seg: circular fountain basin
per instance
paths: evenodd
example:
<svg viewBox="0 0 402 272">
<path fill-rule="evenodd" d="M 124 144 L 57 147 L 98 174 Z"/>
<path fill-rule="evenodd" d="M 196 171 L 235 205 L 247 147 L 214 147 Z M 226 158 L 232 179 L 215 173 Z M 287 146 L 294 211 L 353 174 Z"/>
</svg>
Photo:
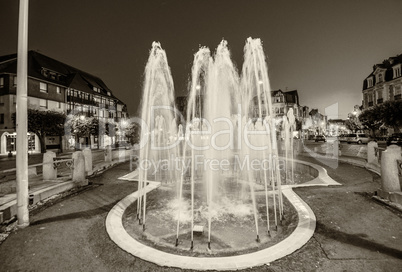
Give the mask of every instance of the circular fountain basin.
<svg viewBox="0 0 402 272">
<path fill-rule="evenodd" d="M 208 225 L 200 218 L 197 224 L 204 227 L 204 233 L 194 233 L 194 249 L 190 250 L 191 225 L 186 220 L 180 225 L 179 245 L 175 247 L 175 236 L 176 221 L 165 220 L 173 209 L 169 209 L 170 200 L 175 198 L 171 185 L 165 185 L 155 182 L 149 182 L 146 190 L 157 199 L 164 197 L 165 201 L 152 201 L 152 196 L 147 204 L 146 230 L 144 232 L 136 219 L 136 208 L 134 204 L 139 196 L 138 192 L 132 193 L 117 204 L 109 213 L 106 220 L 107 231 L 112 240 L 123 249 L 135 256 L 161 266 L 178 267 L 184 269 L 207 270 L 211 269 L 222 270 L 234 270 L 266 264 L 290 254 L 304 245 L 313 235 L 315 227 L 315 217 L 308 205 L 293 192 L 292 187 L 324 185 L 340 185 L 328 176 L 325 169 L 315 164 L 295 160 L 295 173 L 303 172 L 309 174 L 310 178 L 302 183 L 282 186 L 282 192 L 286 199 L 284 206 L 285 217 L 281 225 L 276 229 L 273 219 L 270 220 L 270 236 L 267 236 L 266 215 L 264 219 L 265 209 L 265 195 L 259 191 L 257 183 L 256 197 L 259 217 L 259 232 L 260 242 L 256 242 L 256 230 L 253 215 L 240 216 L 230 215 L 220 218 L 221 222 L 213 224 L 211 235 L 211 250 L 207 249 Z M 272 198 L 270 198 L 270 212 L 273 212 L 272 207 Z M 185 220 L 187 215 L 183 212 L 181 215 Z M 233 209 L 241 210 L 240 206 Z M 161 209 L 164 205 L 168 209 Z"/>
</svg>

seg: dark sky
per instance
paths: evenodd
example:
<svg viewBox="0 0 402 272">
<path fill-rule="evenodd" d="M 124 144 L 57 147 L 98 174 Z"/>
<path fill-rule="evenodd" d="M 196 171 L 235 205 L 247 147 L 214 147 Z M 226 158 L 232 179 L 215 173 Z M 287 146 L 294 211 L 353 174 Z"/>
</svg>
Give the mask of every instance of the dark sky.
<svg viewBox="0 0 402 272">
<path fill-rule="evenodd" d="M 201 45 L 209 47 L 213 52 L 224 37 L 228 42 L 234 63 L 240 70 L 243 62 L 243 48 L 247 37 L 261 38 L 268 61 L 269 75 L 273 89 L 298 90 L 301 104 L 318 109 L 324 114 L 326 107 L 335 108 L 339 104 L 339 118 L 346 118 L 347 113 L 352 111 L 355 104 L 362 104 L 362 81 L 371 73 L 373 65 L 389 57 L 402 53 L 402 0 L 289 0 L 285 1 L 231 0 L 142 0 L 31 0 L 29 11 L 29 48 L 102 78 L 116 96 L 126 103 L 131 114 L 136 114 L 141 96 L 144 70 L 152 42 L 158 40 L 166 51 L 175 84 L 176 95 L 186 94 L 187 82 L 192 65 L 193 55 Z M 0 23 L 1 29 L 0 56 L 17 52 L 18 0 L 0 0 Z"/>
</svg>

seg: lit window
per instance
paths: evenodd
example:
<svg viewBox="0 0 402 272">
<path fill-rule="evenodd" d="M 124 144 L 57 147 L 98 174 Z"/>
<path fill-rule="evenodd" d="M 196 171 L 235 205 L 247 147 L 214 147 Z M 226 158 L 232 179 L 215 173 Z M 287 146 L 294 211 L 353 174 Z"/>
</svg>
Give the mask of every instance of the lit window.
<svg viewBox="0 0 402 272">
<path fill-rule="evenodd" d="M 56 86 L 56 90 L 57 94 L 61 94 L 61 90 L 60 87 Z"/>
<path fill-rule="evenodd" d="M 47 93 L 47 84 L 42 82 L 40 82 L 40 92 Z"/>
<path fill-rule="evenodd" d="M 47 100 L 43 99 L 40 99 L 40 107 L 45 108 L 47 108 Z"/>
<path fill-rule="evenodd" d="M 99 93 L 100 93 L 101 90 L 99 89 L 101 88 L 93 87 L 93 90 Z"/>
</svg>

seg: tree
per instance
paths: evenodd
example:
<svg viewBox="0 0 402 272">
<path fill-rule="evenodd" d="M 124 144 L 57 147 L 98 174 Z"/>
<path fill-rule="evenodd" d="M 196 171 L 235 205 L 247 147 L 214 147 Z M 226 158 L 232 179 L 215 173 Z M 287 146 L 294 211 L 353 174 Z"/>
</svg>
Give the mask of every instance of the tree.
<svg viewBox="0 0 402 272">
<path fill-rule="evenodd" d="M 64 136 L 64 124 L 66 119 L 66 115 L 62 112 L 51 110 L 45 110 L 28 108 L 28 132 L 35 133 L 38 137 L 40 142 L 41 148 L 41 153 L 45 153 L 46 151 L 45 137 L 48 135 L 53 136 Z M 12 117 L 15 126 L 16 120 L 16 112 L 12 116 Z"/>
<path fill-rule="evenodd" d="M 67 124 L 70 131 L 72 135 L 74 135 L 77 139 L 81 137 L 89 137 L 90 139 L 90 135 L 98 135 L 100 128 L 101 127 L 105 127 L 100 125 L 100 120 L 96 117 L 86 117 L 82 115 L 78 114 L 72 116 L 68 116 L 70 117 Z"/>
<path fill-rule="evenodd" d="M 345 122 L 345 125 L 347 129 L 351 130 L 353 132 L 357 132 L 358 130 L 362 130 L 362 124 L 359 119 L 359 117 L 355 114 L 348 113 L 348 118 Z"/>
<path fill-rule="evenodd" d="M 140 126 L 139 124 L 135 122 L 130 122 L 125 129 L 125 135 L 129 140 L 130 144 L 134 145 L 140 142 Z"/>
<path fill-rule="evenodd" d="M 363 129 L 363 126 L 359 119 L 359 115 L 361 114 L 361 106 L 355 104 L 353 112 L 348 113 L 348 119 L 345 121 L 345 125 L 347 129 L 355 133 L 358 131 Z"/>
<path fill-rule="evenodd" d="M 380 117 L 385 125 L 394 129 L 394 132 L 399 132 L 401 127 L 402 127 L 402 103 L 401 99 L 396 101 L 387 101 L 380 105 Z"/>
<path fill-rule="evenodd" d="M 381 116 L 381 110 L 380 108 L 377 104 L 376 106 L 363 110 L 361 114 L 358 116 L 359 120 L 364 128 L 370 131 L 371 136 L 375 137 L 375 131 L 379 129 L 379 128 L 383 123 Z"/>
</svg>

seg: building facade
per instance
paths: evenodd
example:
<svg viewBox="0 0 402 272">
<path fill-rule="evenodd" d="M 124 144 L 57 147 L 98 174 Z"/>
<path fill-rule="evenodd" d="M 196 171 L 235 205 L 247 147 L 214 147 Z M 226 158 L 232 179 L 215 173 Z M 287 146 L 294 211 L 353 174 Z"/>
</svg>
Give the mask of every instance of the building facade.
<svg viewBox="0 0 402 272">
<path fill-rule="evenodd" d="M 373 66 L 373 70 L 368 77 L 364 79 L 363 84 L 363 91 L 362 89 L 363 97 L 362 106 L 363 110 L 376 105 L 382 103 L 386 101 L 401 100 L 402 88 L 402 79 L 401 72 L 402 58 L 402 54 L 392 57 L 385 60 L 380 64 L 376 64 Z"/>
<path fill-rule="evenodd" d="M 28 107 L 46 110 L 51 110 L 60 111 L 69 114 L 78 114 L 84 117 L 95 117 L 104 122 L 118 122 L 128 117 L 126 105 L 111 93 L 112 92 L 100 78 L 56 60 L 34 51 L 28 51 Z M 17 54 L 0 56 L 0 154 L 15 151 L 15 127 L 11 116 L 16 112 L 17 68 Z M 48 135 L 45 140 L 47 148 L 64 150 L 71 147 L 71 139 L 64 138 L 59 135 Z M 93 141 L 88 141 L 87 138 L 79 141 L 95 143 L 98 147 L 103 145 L 103 138 L 98 140 L 98 135 L 91 135 Z M 38 148 L 38 141 L 34 139 L 30 145 L 34 151 L 40 150 L 40 145 Z"/>
</svg>

